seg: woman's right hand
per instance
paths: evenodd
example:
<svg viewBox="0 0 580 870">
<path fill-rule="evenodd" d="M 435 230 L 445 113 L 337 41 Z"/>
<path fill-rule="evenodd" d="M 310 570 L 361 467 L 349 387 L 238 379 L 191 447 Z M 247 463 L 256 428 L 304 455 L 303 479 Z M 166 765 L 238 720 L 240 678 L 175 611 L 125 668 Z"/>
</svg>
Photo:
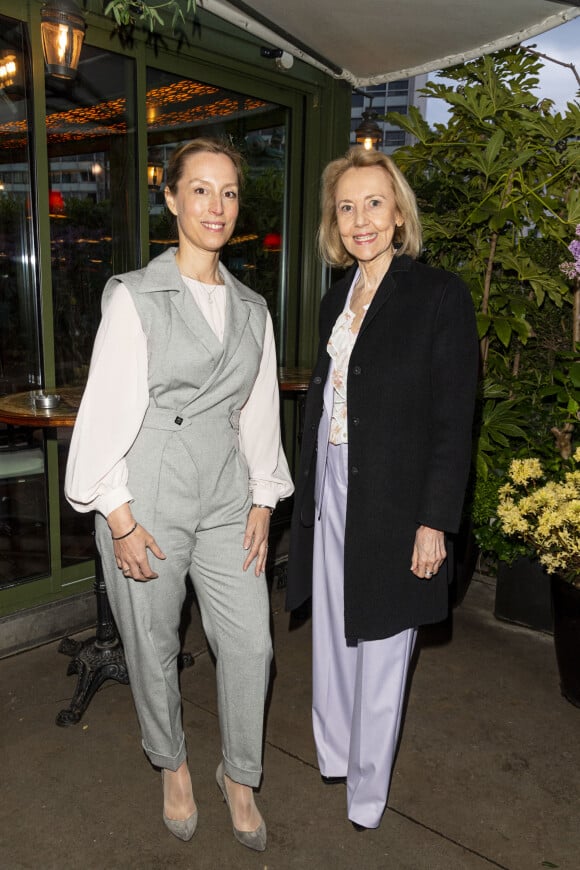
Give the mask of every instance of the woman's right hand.
<svg viewBox="0 0 580 870">
<path fill-rule="evenodd" d="M 145 581 L 157 578 L 158 574 L 154 572 L 149 563 L 147 551 L 149 549 L 157 559 L 162 559 L 166 558 L 151 534 L 134 520 L 128 502 L 110 513 L 107 519 L 113 539 L 120 538 L 119 540 L 113 540 L 114 553 L 117 565 L 125 577 L 140 581 Z M 130 531 L 135 526 L 134 531 Z"/>
</svg>

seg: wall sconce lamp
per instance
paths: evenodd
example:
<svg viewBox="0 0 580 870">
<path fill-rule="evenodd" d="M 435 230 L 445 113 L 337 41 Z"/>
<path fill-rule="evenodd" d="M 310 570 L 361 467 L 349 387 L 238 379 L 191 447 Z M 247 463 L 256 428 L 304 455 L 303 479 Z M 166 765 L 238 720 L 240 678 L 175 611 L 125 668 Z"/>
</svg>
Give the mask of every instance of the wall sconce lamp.
<svg viewBox="0 0 580 870">
<path fill-rule="evenodd" d="M 63 79 L 75 79 L 86 27 L 85 21 L 73 0 L 49 0 L 41 7 L 41 33 L 44 57 L 48 74 Z"/>
<path fill-rule="evenodd" d="M 164 168 L 162 162 L 153 161 L 149 161 L 147 167 L 147 178 L 148 188 L 152 190 L 159 190 L 161 186 L 163 179 Z"/>
<path fill-rule="evenodd" d="M 7 55 L 0 59 L 0 89 L 12 86 L 15 80 L 17 71 L 16 59 L 15 55 Z"/>
</svg>

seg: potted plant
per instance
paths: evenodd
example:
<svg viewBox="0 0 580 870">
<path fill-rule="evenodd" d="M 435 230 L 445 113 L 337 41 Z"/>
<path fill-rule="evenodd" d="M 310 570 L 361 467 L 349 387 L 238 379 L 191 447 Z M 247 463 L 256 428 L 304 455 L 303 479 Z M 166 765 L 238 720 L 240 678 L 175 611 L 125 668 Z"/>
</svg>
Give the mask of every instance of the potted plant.
<svg viewBox="0 0 580 870">
<path fill-rule="evenodd" d="M 554 637 L 562 694 L 573 704 L 580 707 L 580 446 L 566 463 L 567 468 L 562 475 L 548 475 L 538 458 L 515 459 L 511 462 L 507 482 L 499 489 L 498 518 L 505 534 L 525 542 L 533 551 L 551 579 L 554 615 Z"/>
<path fill-rule="evenodd" d="M 498 518 L 499 493 L 506 480 L 511 458 L 506 450 L 496 454 L 496 465 L 486 475 L 480 474 L 475 476 L 473 489 L 468 502 L 468 509 L 471 513 L 473 536 L 479 551 L 478 569 L 481 574 L 495 578 L 494 614 L 496 618 L 536 630 L 551 632 L 553 628 L 551 593 L 544 571 L 529 543 L 506 534 Z"/>
<path fill-rule="evenodd" d="M 580 363 L 577 356 L 568 352 L 561 352 L 551 357 L 551 365 L 538 366 L 508 388 L 513 396 L 517 391 L 518 398 L 505 399 L 496 385 L 492 393 L 496 403 L 485 402 L 478 427 L 479 437 L 476 442 L 477 472 L 468 505 L 472 516 L 474 536 L 482 555 L 480 570 L 497 575 L 494 612 L 497 618 L 539 630 L 552 631 L 553 625 L 551 595 L 544 569 L 530 545 L 522 540 L 506 535 L 498 518 L 499 491 L 506 481 L 511 460 L 528 456 L 532 445 L 546 472 L 555 477 L 561 476 L 572 453 L 572 438 L 580 407 Z"/>
<path fill-rule="evenodd" d="M 498 619 L 527 627 L 536 630 L 551 632 L 553 628 L 551 593 L 544 569 L 537 559 L 531 546 L 523 540 L 506 535 L 498 517 L 499 492 L 506 480 L 507 466 L 504 473 L 498 469 L 486 477 L 477 477 L 470 506 L 472 514 L 474 538 L 480 551 L 480 571 L 485 574 L 495 574 L 495 589 L 494 614 Z"/>
</svg>

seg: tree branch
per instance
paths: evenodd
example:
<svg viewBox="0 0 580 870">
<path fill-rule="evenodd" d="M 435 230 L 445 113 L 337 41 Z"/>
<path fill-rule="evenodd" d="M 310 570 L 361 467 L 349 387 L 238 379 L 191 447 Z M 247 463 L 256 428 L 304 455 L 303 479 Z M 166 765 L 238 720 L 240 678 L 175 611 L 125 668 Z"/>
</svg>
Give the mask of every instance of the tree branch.
<svg viewBox="0 0 580 870">
<path fill-rule="evenodd" d="M 552 57 L 537 51 L 533 48 L 521 45 L 520 48 L 536 57 L 544 59 L 556 64 L 570 69 L 575 77 L 580 88 L 580 77 L 573 63 L 567 63 L 556 59 Z"/>
</svg>

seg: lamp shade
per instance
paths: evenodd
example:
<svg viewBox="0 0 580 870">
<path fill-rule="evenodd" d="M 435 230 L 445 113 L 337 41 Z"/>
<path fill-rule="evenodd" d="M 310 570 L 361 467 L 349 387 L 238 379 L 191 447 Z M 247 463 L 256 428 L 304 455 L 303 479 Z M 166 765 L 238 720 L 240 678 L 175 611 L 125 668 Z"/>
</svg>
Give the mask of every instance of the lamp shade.
<svg viewBox="0 0 580 870">
<path fill-rule="evenodd" d="M 44 57 L 48 74 L 63 79 L 72 79 L 76 76 L 86 25 L 81 13 L 73 0 L 50 0 L 41 7 L 41 33 Z"/>
<path fill-rule="evenodd" d="M 10 54 L 0 58 L 0 88 L 6 88 L 12 86 L 16 80 L 17 70 L 16 58 L 14 54 Z"/>
<path fill-rule="evenodd" d="M 159 190 L 163 180 L 164 167 L 162 162 L 154 161 L 149 160 L 147 166 L 147 177 L 148 187 L 153 190 Z"/>
</svg>

